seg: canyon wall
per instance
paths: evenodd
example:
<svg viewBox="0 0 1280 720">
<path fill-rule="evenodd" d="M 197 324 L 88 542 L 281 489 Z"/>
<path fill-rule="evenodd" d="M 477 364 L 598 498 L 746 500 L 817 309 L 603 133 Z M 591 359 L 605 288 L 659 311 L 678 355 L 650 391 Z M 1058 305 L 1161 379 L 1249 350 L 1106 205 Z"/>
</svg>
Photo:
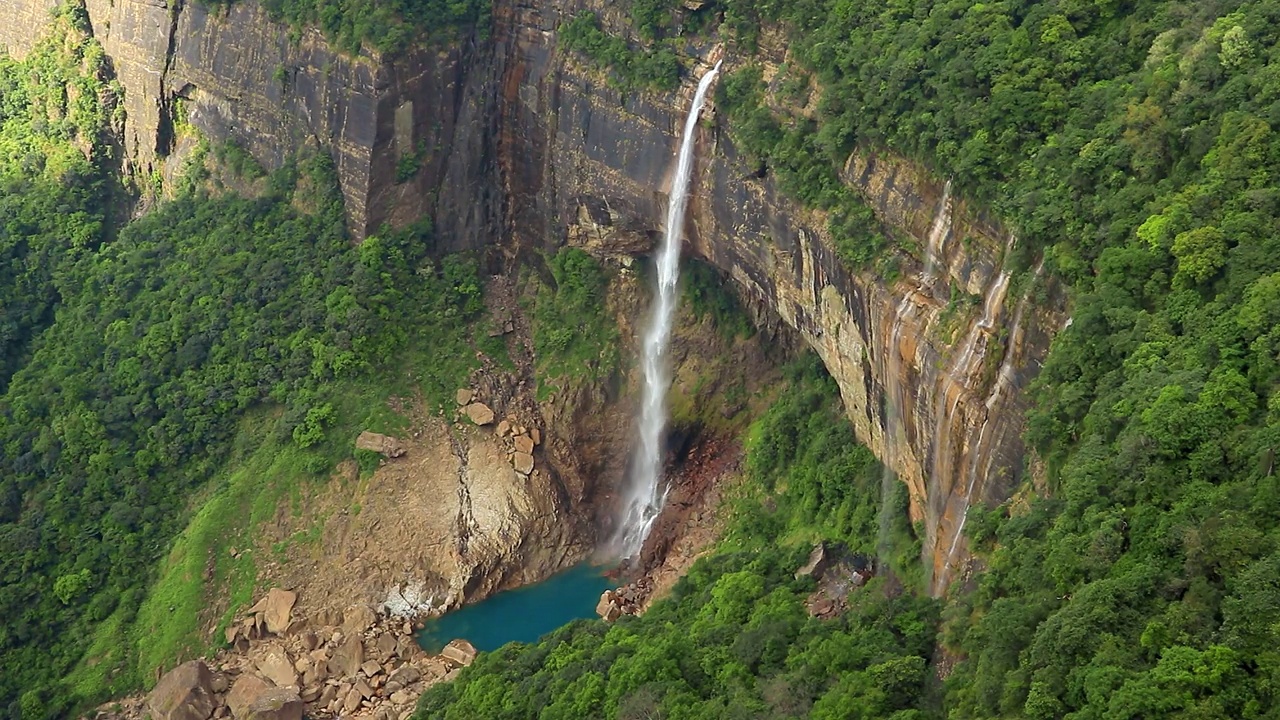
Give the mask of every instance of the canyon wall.
<svg viewBox="0 0 1280 720">
<path fill-rule="evenodd" d="M 128 167 L 139 173 L 154 172 L 171 149 L 180 102 L 191 125 L 215 140 L 235 138 L 270 168 L 299 146 L 315 143 L 334 151 L 353 230 L 360 237 L 386 222 L 400 223 L 431 214 L 448 249 L 496 247 L 507 257 L 569 242 L 608 252 L 646 252 L 657 239 L 674 150 L 694 84 L 706 65 L 693 71 L 676 94 L 619 93 L 596 71 L 556 46 L 556 27 L 583 3 L 496 2 L 492 39 L 391 58 L 341 56 L 312 31 L 291 35 L 247 0 L 217 14 L 181 0 L 88 0 L 91 21 L 126 89 Z M 1024 471 L 1021 440 L 1027 388 L 1062 317 L 1051 304 L 1032 304 L 1024 294 L 1033 270 L 1016 280 L 1008 259 L 1018 240 L 965 199 L 965 192 L 896 157 L 856 152 L 846 163 L 843 179 L 860 192 L 899 241 L 920 247 L 919 260 L 903 255 L 902 272 L 892 279 L 849 270 L 834 254 L 822 217 L 783 198 L 768 175 L 759 178 L 740 161 L 709 106 L 702 130 L 688 226 L 689 247 L 724 270 L 759 313 L 790 325 L 821 357 L 836 379 L 858 435 L 910 488 L 913 518 L 923 523 L 933 591 L 942 592 L 966 558 L 962 531 L 968 505 L 1005 499 Z M 0 43 L 19 55 L 30 48 L 51 0 L 9 0 L 0 12 Z M 411 180 L 396 182 L 400 158 L 421 151 L 423 161 Z M 611 26 L 625 22 L 618 11 L 594 6 Z M 693 53 L 705 59 L 719 50 L 708 46 Z M 726 72 L 745 60 L 726 57 Z"/>
<path fill-rule="evenodd" d="M 270 19 L 257 3 L 245 1 L 212 10 L 193 0 L 85 0 L 93 35 L 101 42 L 125 91 L 125 167 L 137 177 L 175 170 L 163 166 L 185 121 L 210 140 L 238 142 L 269 170 L 279 167 L 295 150 L 308 145 L 325 147 L 333 153 L 352 231 L 360 238 L 387 223 L 400 225 L 423 216 L 440 216 L 458 247 L 478 247 L 489 238 L 495 222 L 483 213 L 498 205 L 480 201 L 493 183 L 481 173 L 492 164 L 481 161 L 489 152 L 485 145 L 493 136 L 491 99 L 486 97 L 488 74 L 487 49 L 460 43 L 441 48 L 423 48 L 387 60 L 365 52 L 354 58 L 331 49 L 317 30 L 294 31 Z M 16 56 L 26 55 L 40 38 L 56 0 L 5 0 L 0 11 L 0 45 Z M 405 156 L 418 161 L 411 178 L 397 180 L 397 166 Z"/>
</svg>

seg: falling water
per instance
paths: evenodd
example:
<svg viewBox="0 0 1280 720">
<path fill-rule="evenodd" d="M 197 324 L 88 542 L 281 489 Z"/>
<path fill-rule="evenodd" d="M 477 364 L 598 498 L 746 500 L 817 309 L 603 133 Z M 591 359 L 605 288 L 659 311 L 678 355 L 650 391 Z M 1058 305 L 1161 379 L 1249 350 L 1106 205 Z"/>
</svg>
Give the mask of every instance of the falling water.
<svg viewBox="0 0 1280 720">
<path fill-rule="evenodd" d="M 952 182 L 949 178 L 945 183 L 942 197 L 927 237 L 925 256 L 924 280 L 927 285 L 932 285 L 935 279 L 936 261 L 941 255 L 947 236 L 951 233 L 952 225 L 952 215 L 950 202 L 952 189 Z"/>
<path fill-rule="evenodd" d="M 664 239 L 656 260 L 658 284 L 656 299 L 643 341 L 642 356 L 644 386 L 638 426 L 639 439 L 623 515 L 613 544 L 623 557 L 632 558 L 638 553 L 665 499 L 667 490 L 661 474 L 663 456 L 662 445 L 666 421 L 665 397 L 671 383 L 666 356 L 675 311 L 680 251 L 689 180 L 692 172 L 697 121 L 707 93 L 720 68 L 718 63 L 701 78 L 685 123 L 676 170 L 670 191 Z"/>
</svg>

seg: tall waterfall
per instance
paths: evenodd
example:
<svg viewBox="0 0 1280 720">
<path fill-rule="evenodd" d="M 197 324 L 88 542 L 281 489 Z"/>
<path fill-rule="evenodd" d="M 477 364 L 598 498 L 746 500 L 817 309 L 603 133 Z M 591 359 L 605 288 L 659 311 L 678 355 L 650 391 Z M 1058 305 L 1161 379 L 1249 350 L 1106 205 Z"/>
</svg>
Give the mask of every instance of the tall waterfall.
<svg viewBox="0 0 1280 720">
<path fill-rule="evenodd" d="M 644 334 L 642 350 L 643 392 L 638 423 L 638 441 L 621 521 L 612 544 L 623 557 L 630 558 L 638 554 L 649 531 L 665 500 L 668 488 L 662 476 L 664 434 L 667 418 L 665 398 L 671 384 L 667 353 L 676 307 L 680 252 L 689 181 L 692 174 L 697 123 L 706 95 L 720 68 L 718 63 L 701 78 L 685 123 L 675 173 L 670 191 L 664 238 L 656 259 L 658 288 L 649 323 Z"/>
</svg>

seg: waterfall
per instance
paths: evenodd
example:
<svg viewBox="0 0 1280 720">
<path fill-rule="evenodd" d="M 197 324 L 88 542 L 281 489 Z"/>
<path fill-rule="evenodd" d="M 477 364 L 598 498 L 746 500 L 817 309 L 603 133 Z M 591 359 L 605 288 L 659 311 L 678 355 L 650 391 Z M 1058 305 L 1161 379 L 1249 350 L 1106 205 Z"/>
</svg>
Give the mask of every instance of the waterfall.
<svg viewBox="0 0 1280 720">
<path fill-rule="evenodd" d="M 638 444 L 621 519 L 612 545 L 626 559 L 637 555 L 666 498 L 667 488 L 662 476 L 664 430 L 667 421 L 665 400 L 671 381 L 666 355 L 675 314 L 680 252 L 689 181 L 692 174 L 697 123 L 706 95 L 720 68 L 718 63 L 701 78 L 686 119 L 675 173 L 670 190 L 664 237 L 656 259 L 657 291 L 649 322 L 644 334 L 642 350 L 643 387 L 638 426 Z"/>
<path fill-rule="evenodd" d="M 952 182 L 949 178 L 945 183 L 942 196 L 934 219 L 928 233 L 925 254 L 924 280 L 926 285 L 932 286 L 935 281 L 936 263 L 941 254 L 947 238 L 951 234 L 952 224 L 951 195 L 952 191 Z"/>
</svg>

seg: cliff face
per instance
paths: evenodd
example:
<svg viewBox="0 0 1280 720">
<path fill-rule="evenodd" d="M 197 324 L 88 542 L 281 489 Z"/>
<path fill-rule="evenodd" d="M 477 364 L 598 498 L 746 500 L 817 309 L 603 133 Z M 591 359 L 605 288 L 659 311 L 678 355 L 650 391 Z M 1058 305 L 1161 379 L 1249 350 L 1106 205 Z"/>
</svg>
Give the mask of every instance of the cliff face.
<svg viewBox="0 0 1280 720">
<path fill-rule="evenodd" d="M 425 215 L 462 219 L 452 234 L 460 246 L 478 247 L 493 222 L 478 213 L 491 205 L 477 202 L 489 182 L 477 173 L 488 164 L 477 161 L 488 153 L 483 145 L 491 136 L 483 84 L 468 82 L 475 74 L 487 81 L 485 54 L 473 48 L 424 49 L 389 60 L 368 55 L 352 58 L 331 50 L 317 30 L 292 36 L 287 26 L 272 22 L 255 2 L 237 2 L 228 9 L 212 10 L 193 0 L 85 0 L 93 32 L 103 45 L 126 92 L 125 166 L 141 177 L 160 171 L 174 141 L 179 104 L 186 104 L 186 119 L 206 137 L 216 141 L 231 140 L 243 145 L 268 169 L 278 168 L 288 155 L 306 144 L 321 145 L 333 151 L 352 229 L 361 238 L 386 223 L 401 224 Z M 0 44 L 19 57 L 29 51 L 41 34 L 56 0 L 6 0 L 0 11 Z M 406 156 L 418 159 L 416 174 L 397 183 L 397 164 Z"/>
<path fill-rule="evenodd" d="M 128 164 L 138 173 L 156 170 L 170 148 L 178 98 L 186 98 L 190 123 L 212 139 L 236 138 L 269 167 L 303 144 L 317 144 L 334 150 L 352 225 L 358 235 L 430 213 L 450 248 L 477 248 L 497 241 L 505 254 L 570 242 L 613 251 L 645 252 L 657 238 L 672 159 L 697 73 L 671 98 L 619 93 L 556 46 L 556 26 L 582 5 L 496 2 L 492 41 L 388 59 L 340 56 L 312 31 L 295 40 L 248 0 L 219 15 L 180 0 L 87 0 L 91 21 L 126 89 Z M 1017 238 L 963 199 L 964 193 L 897 158 L 864 153 L 849 157 L 844 175 L 900 238 L 913 238 L 925 260 L 907 262 L 900 278 L 889 280 L 846 269 L 830 247 L 822 218 L 782 198 L 770 178 L 751 177 L 728 139 L 704 124 L 688 222 L 688 247 L 725 270 L 756 309 L 793 327 L 820 355 L 838 383 L 858 435 L 911 489 L 913 517 L 924 525 L 934 591 L 942 591 L 964 561 L 963 519 L 970 503 L 1001 501 L 1023 474 L 1022 422 L 1027 384 L 1036 373 L 1061 316 L 1012 292 L 1007 258 Z M 19 55 L 31 46 L 53 0 L 8 0 L 0 14 L 0 42 Z M 397 184 L 397 163 L 418 152 L 423 160 L 413 178 Z"/>
<path fill-rule="evenodd" d="M 1010 294 L 1013 274 L 1007 263 L 1017 238 L 963 199 L 963 190 L 928 176 L 902 159 L 857 152 L 847 161 L 843 179 L 856 188 L 900 239 L 912 239 L 922 249 L 923 261 L 906 260 L 901 278 L 890 280 L 847 269 L 832 250 L 822 218 L 782 198 L 771 179 L 751 176 L 727 137 L 703 123 L 687 230 L 689 247 L 727 272 L 754 306 L 780 318 L 816 350 L 839 385 L 857 434 L 910 488 L 913 519 L 923 522 L 933 592 L 941 593 L 965 563 L 964 521 L 970 503 L 1005 500 L 1024 472 L 1023 421 L 1027 401 L 1023 391 L 1038 370 L 1061 318 L 1055 309 L 1034 306 L 1026 296 Z M 534 245 L 568 241 L 598 247 L 647 250 L 657 238 L 678 135 L 701 68 L 694 71 L 676 96 L 661 99 L 615 92 L 600 75 L 555 48 L 554 26 L 575 11 L 523 8 L 508 15 L 499 42 L 509 60 L 503 65 L 498 170 L 508 203 L 505 235 L 516 243 Z M 704 61 L 720 52 L 706 49 Z"/>
</svg>

